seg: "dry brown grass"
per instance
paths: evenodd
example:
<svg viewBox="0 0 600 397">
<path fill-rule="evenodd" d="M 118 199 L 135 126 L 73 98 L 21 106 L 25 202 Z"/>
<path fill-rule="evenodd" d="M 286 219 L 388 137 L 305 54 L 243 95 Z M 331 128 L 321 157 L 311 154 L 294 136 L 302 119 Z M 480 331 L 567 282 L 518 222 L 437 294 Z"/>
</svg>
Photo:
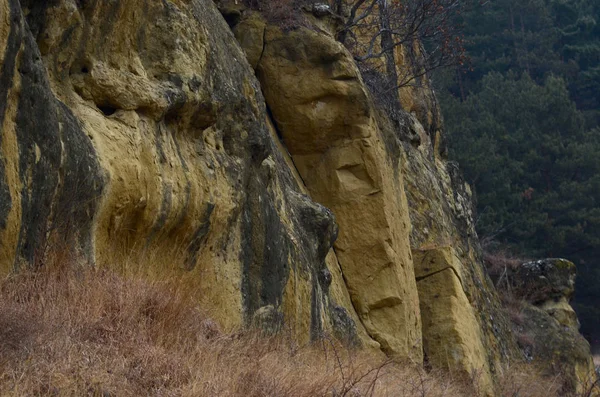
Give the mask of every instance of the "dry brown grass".
<svg viewBox="0 0 600 397">
<path fill-rule="evenodd" d="M 515 255 L 506 250 L 499 249 L 494 251 L 484 250 L 483 257 L 484 263 L 490 275 L 496 279 L 502 276 L 502 274 L 509 270 L 514 270 L 529 260 Z"/>
<path fill-rule="evenodd" d="M 299 346 L 286 336 L 264 337 L 255 332 L 223 332 L 197 304 L 189 282 L 172 276 L 177 270 L 164 265 L 165 255 L 144 253 L 120 260 L 119 272 L 78 265 L 67 255 L 55 256 L 37 271 L 24 271 L 0 281 L 0 396 L 142 396 L 391 396 L 478 396 L 465 382 L 440 371 L 424 371 L 421 367 L 387 360 L 368 352 L 351 350 L 328 338 L 309 346 Z M 501 396 L 553 397 L 558 395 L 553 379 L 542 378 L 530 366 L 513 366 L 497 374 Z M 172 252 L 167 258 L 175 258 Z"/>
<path fill-rule="evenodd" d="M 0 396 L 46 395 L 67 396 L 140 396 L 144 395 L 177 396 L 446 396 L 472 395 L 461 382 L 441 373 L 427 373 L 418 367 L 400 364 L 364 353 L 348 350 L 330 340 L 311 346 L 299 347 L 285 337 L 265 338 L 251 332 L 223 333 L 174 281 L 151 281 L 130 275 L 125 277 L 111 271 L 60 263 L 46 266 L 35 272 L 23 272 L 3 280 L 0 285 Z"/>
<path fill-rule="evenodd" d="M 562 379 L 558 376 L 549 377 L 543 375 L 541 370 L 530 364 L 521 363 L 519 364 L 513 364 L 500 369 L 496 376 L 501 397 L 567 397 L 561 392 L 562 384 Z"/>
</svg>

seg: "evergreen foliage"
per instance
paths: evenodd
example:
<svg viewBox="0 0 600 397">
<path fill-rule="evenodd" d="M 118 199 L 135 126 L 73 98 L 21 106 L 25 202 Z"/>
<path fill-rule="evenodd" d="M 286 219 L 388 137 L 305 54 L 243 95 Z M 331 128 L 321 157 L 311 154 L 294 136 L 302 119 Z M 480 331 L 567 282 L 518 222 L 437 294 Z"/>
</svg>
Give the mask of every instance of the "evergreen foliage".
<svg viewBox="0 0 600 397">
<path fill-rule="evenodd" d="M 579 273 L 575 306 L 582 322 L 582 331 L 589 339 L 600 339 L 600 231 L 600 2 L 593 0 L 493 0 L 482 2 L 462 15 L 467 51 L 471 58 L 471 71 L 457 71 L 452 77 L 440 75 L 438 83 L 450 145 L 450 157 L 459 162 L 469 182 L 476 188 L 478 212 L 477 225 L 482 238 L 494 241 L 530 257 L 566 257 L 578 263 Z"/>
</svg>

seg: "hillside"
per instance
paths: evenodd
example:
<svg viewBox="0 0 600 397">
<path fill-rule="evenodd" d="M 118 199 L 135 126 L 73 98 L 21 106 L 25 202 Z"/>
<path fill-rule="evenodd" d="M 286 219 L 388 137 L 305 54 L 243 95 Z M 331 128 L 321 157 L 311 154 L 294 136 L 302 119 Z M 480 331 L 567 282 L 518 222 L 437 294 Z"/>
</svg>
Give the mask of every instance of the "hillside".
<svg viewBox="0 0 600 397">
<path fill-rule="evenodd" d="M 3 386 L 8 393 L 72 395 L 87 394 L 260 395 L 348 395 L 355 385 L 363 395 L 373 394 L 373 378 L 392 373 L 380 395 L 415 382 L 431 382 L 433 395 L 503 395 L 508 385 L 548 385 L 532 394 L 594 395 L 596 378 L 589 346 L 579 334 L 570 301 L 575 267 L 564 260 L 543 260 L 544 266 L 514 265 L 509 280 L 552 293 L 535 300 L 520 294 L 523 331 L 536 343 L 525 344 L 487 272 L 475 226 L 472 192 L 454 163 L 447 161 L 446 137 L 436 97 L 421 69 L 427 56 L 417 35 L 386 49 L 393 36 L 379 37 L 380 27 L 394 21 L 395 9 L 372 2 L 366 9 L 359 3 L 314 4 L 304 1 L 284 1 L 276 7 L 262 1 L 54 1 L 0 0 L 0 38 L 2 73 L 0 77 L 0 270 L 5 276 L 2 351 L 15 352 L 3 369 Z M 384 52 L 360 62 L 359 49 L 339 36 L 344 30 L 359 43 L 377 43 Z M 366 25 L 346 24 L 354 11 L 364 12 Z M 404 85 L 406 75 L 418 75 L 422 85 Z M 204 371 L 222 381 L 207 386 Z M 518 380 L 539 371 L 544 380 Z M 377 92 L 378 82 L 390 85 L 394 91 Z M 251 362 L 265 364 L 261 369 L 247 369 Z M 273 356 L 264 352 L 264 346 L 277 347 Z M 399 23 L 382 30 L 402 32 Z M 549 284 L 533 282 L 543 276 Z"/>
</svg>

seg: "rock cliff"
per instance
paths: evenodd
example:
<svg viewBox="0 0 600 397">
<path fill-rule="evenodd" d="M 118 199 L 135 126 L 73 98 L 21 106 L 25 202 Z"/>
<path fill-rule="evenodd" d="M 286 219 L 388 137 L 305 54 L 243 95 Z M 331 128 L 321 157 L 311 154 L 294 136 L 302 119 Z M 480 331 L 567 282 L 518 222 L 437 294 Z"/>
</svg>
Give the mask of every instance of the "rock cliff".
<svg viewBox="0 0 600 397">
<path fill-rule="evenodd" d="M 470 191 L 454 166 L 445 159 L 442 130 L 433 93 L 407 89 L 399 93 L 406 110 L 392 116 L 377 107 L 351 55 L 334 37 L 330 15 L 305 15 L 311 26 L 285 31 L 235 1 L 189 0 L 158 1 L 0 0 L 0 270 L 4 273 L 41 265 L 51 249 L 67 249 L 90 266 L 116 267 L 134 252 L 164 252 L 165 273 L 182 278 L 226 330 L 249 326 L 290 330 L 302 344 L 330 333 L 341 340 L 419 363 L 424 362 L 475 378 L 487 394 L 494 394 L 494 373 L 518 352 L 493 285 L 484 271 L 474 226 Z"/>
<path fill-rule="evenodd" d="M 0 184 L 3 200 L 0 215 L 1 266 L 4 272 L 39 262 L 58 235 L 86 262 L 106 267 L 135 250 L 157 247 L 169 252 L 181 252 L 175 271 L 184 273 L 205 304 L 227 329 L 250 324 L 256 312 L 278 319 L 283 318 L 305 339 L 314 338 L 328 328 L 353 340 L 367 339 L 353 310 L 340 273 L 327 256 L 338 232 L 332 212 L 310 199 L 288 163 L 269 121 L 259 84 L 226 23 L 210 0 L 185 3 L 140 1 L 83 3 L 75 1 L 36 2 L 2 1 L 2 62 L 1 97 L 2 131 Z"/>
<path fill-rule="evenodd" d="M 340 227 L 340 234 L 333 246 L 355 309 L 368 334 L 389 354 L 397 354 L 419 360 L 421 352 L 429 364 L 450 369 L 461 375 L 476 376 L 483 390 L 493 390 L 493 372 L 516 352 L 505 316 L 479 258 L 479 245 L 474 228 L 469 188 L 461 181 L 457 171 L 444 161 L 434 97 L 401 89 L 403 103 L 429 103 L 429 113 L 401 113 L 393 118 L 381 111 L 372 100 L 351 56 L 336 40 L 322 20 L 313 22 L 320 30 L 301 28 L 285 33 L 246 9 L 233 27 L 236 36 L 255 68 L 271 115 L 296 168 L 312 197 L 332 210 Z"/>
<path fill-rule="evenodd" d="M 576 269 L 572 262 L 562 259 L 546 259 L 524 263 L 512 269 L 507 269 L 498 279 L 498 283 L 506 285 L 512 294 L 522 298 L 518 308 L 513 308 L 519 311 L 513 315 L 512 324 L 519 345 L 527 359 L 542 369 L 548 375 L 559 376 L 565 393 L 576 391 L 577 395 L 597 395 L 596 375 L 589 344 L 578 331 L 579 323 L 575 312 L 569 303 L 574 293 Z"/>
</svg>

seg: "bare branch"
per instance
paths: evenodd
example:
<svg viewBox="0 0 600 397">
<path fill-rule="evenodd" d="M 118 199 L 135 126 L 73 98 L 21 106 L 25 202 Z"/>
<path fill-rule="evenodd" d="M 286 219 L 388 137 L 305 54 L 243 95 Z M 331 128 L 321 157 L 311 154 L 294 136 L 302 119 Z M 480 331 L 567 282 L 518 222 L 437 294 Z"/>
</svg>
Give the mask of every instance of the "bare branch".
<svg viewBox="0 0 600 397">
<path fill-rule="evenodd" d="M 350 49 L 356 61 L 362 63 L 377 59 L 386 60 L 388 79 L 397 78 L 394 87 L 386 87 L 387 90 L 409 85 L 434 70 L 462 63 L 465 57 L 461 38 L 453 21 L 454 16 L 460 11 L 463 0 L 336 0 L 338 5 L 344 4 L 346 8 L 346 22 L 338 32 L 337 38 Z M 402 70 L 403 76 L 395 76 L 399 71 L 392 71 L 396 48 L 401 48 L 402 54 L 413 61 Z"/>
</svg>

